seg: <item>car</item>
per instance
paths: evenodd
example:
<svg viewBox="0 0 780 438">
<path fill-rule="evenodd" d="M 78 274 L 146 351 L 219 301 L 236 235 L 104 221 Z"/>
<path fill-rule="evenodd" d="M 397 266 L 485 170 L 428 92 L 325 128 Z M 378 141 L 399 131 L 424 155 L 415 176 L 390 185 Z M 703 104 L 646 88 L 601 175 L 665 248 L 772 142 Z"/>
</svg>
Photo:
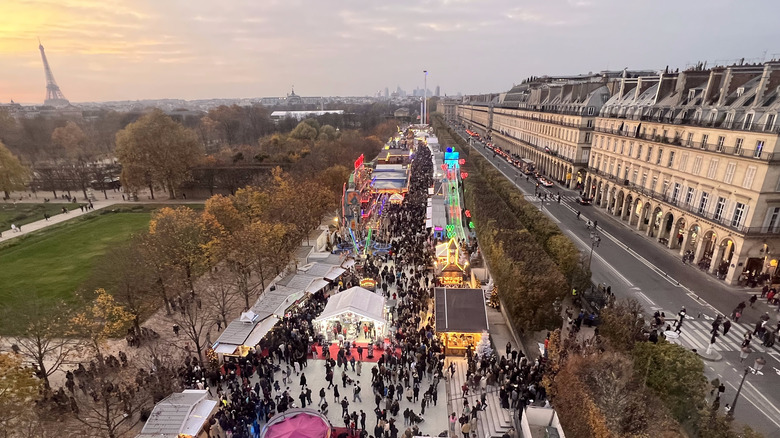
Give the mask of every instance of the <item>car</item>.
<svg viewBox="0 0 780 438">
<path fill-rule="evenodd" d="M 539 180 L 541 184 L 545 187 L 552 187 L 554 184 L 550 181 L 544 178 L 540 178 Z"/>
<path fill-rule="evenodd" d="M 592 199 L 580 196 L 576 198 L 576 202 L 581 205 L 591 205 L 592 201 Z"/>
</svg>

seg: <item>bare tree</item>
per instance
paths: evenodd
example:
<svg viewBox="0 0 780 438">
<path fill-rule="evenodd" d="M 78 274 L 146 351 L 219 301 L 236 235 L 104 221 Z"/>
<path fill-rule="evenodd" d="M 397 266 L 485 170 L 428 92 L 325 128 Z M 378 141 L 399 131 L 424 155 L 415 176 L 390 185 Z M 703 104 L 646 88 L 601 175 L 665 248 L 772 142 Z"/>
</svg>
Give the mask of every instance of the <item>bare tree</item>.
<svg viewBox="0 0 780 438">
<path fill-rule="evenodd" d="M 172 323 L 178 325 L 181 331 L 187 339 L 193 343 L 198 357 L 199 363 L 203 363 L 203 352 L 207 344 L 206 338 L 215 320 L 215 313 L 212 307 L 207 306 L 203 306 L 200 298 L 192 298 L 188 296 L 182 303 L 182 306 L 171 317 Z"/>
<path fill-rule="evenodd" d="M 241 297 L 237 290 L 231 281 L 226 281 L 219 277 L 212 277 L 205 278 L 204 286 L 201 294 L 204 300 L 212 305 L 215 321 L 220 321 L 223 327 L 226 327 L 228 323 L 228 317 L 236 308 Z"/>
<path fill-rule="evenodd" d="M 67 318 L 63 317 L 63 312 L 46 311 L 42 301 L 34 297 L 26 301 L 23 307 L 15 311 L 13 316 L 6 313 L 5 317 L 19 321 L 19 326 L 23 327 L 19 335 L 13 337 L 12 341 L 17 348 L 18 353 L 25 361 L 34 365 L 37 375 L 43 382 L 46 388 L 50 388 L 49 376 L 57 372 L 60 368 L 81 345 L 80 340 L 65 337 L 64 334 L 67 330 Z"/>
</svg>

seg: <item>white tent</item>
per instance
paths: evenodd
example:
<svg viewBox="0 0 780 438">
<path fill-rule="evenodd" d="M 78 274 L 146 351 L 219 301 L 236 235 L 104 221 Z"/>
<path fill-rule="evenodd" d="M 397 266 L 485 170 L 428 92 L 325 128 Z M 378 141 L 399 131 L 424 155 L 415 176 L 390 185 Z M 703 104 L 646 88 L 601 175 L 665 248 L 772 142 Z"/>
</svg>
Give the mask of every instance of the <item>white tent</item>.
<svg viewBox="0 0 780 438">
<path fill-rule="evenodd" d="M 385 300 L 384 296 L 375 293 L 363 288 L 356 286 L 334 295 L 329 298 L 325 308 L 315 322 L 326 322 L 336 319 L 345 314 L 350 313 L 354 315 L 383 325 L 385 322 L 384 312 Z"/>
</svg>

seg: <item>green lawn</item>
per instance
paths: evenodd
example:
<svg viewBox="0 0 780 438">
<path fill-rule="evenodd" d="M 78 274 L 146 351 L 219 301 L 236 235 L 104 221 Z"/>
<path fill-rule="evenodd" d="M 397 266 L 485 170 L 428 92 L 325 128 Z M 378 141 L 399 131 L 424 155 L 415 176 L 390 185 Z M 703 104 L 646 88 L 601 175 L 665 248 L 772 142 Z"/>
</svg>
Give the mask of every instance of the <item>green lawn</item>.
<svg viewBox="0 0 780 438">
<path fill-rule="evenodd" d="M 75 290 L 90 276 L 96 263 L 109 247 L 126 242 L 132 234 L 143 230 L 148 226 L 150 215 L 149 211 L 112 213 L 99 211 L 92 215 L 84 216 L 13 240 L 0 247 L 0 307 L 3 311 L 0 317 L 0 334 L 12 334 L 18 331 L 13 317 L 6 317 L 21 307 L 25 300 L 35 297 L 54 306 L 61 300 L 73 303 Z"/>
<path fill-rule="evenodd" d="M 11 224 L 22 225 L 44 219 L 44 212 L 52 216 L 60 214 L 63 206 L 66 206 L 69 210 L 78 209 L 80 204 L 76 204 L 70 203 L 66 204 L 58 203 L 14 203 L 9 201 L 0 204 L 0 232 L 4 232 L 10 229 Z"/>
</svg>

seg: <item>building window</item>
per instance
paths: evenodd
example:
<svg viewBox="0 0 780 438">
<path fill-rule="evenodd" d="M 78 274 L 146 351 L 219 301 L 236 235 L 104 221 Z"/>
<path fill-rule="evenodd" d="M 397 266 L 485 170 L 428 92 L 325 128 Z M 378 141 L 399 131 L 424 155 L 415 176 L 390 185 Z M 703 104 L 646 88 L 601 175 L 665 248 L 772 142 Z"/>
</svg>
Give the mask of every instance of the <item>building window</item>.
<svg viewBox="0 0 780 438">
<path fill-rule="evenodd" d="M 733 227 L 740 227 L 744 219 L 746 211 L 746 205 L 737 201 L 732 218 L 731 225 Z"/>
<path fill-rule="evenodd" d="M 673 150 L 669 152 L 669 157 L 668 161 L 667 166 L 671 168 L 673 164 L 675 155 L 675 150 L 674 152 Z"/>
<path fill-rule="evenodd" d="M 617 166 L 617 171 L 616 175 L 619 179 L 620 176 L 622 164 L 618 163 Z"/>
<path fill-rule="evenodd" d="M 743 129 L 748 130 L 749 130 L 753 127 L 752 126 L 754 114 L 750 113 L 752 114 L 747 114 L 743 125 Z"/>
<path fill-rule="evenodd" d="M 664 180 L 662 186 L 662 192 L 661 192 L 664 197 L 666 197 L 669 186 L 669 180 Z"/>
<path fill-rule="evenodd" d="M 756 145 L 753 156 L 755 158 L 760 158 L 761 156 L 764 144 L 764 140 L 757 140 Z"/>
<path fill-rule="evenodd" d="M 638 147 L 637 156 L 636 154 L 637 159 L 640 159 L 641 157 L 643 145 L 641 144 L 639 144 Z"/>
<path fill-rule="evenodd" d="M 632 141 L 633 142 L 629 142 L 629 149 L 628 156 L 631 157 L 633 156 L 634 142 Z"/>
<path fill-rule="evenodd" d="M 593 107 L 588 107 L 587 111 L 587 115 L 593 115 L 595 111 L 595 108 Z"/>
<path fill-rule="evenodd" d="M 700 174 L 702 165 L 702 161 L 703 161 L 701 156 L 696 156 L 693 163 L 692 173 L 695 175 L 699 175 Z"/>
<path fill-rule="evenodd" d="M 625 143 L 626 143 L 624 139 L 623 141 L 622 139 L 620 149 L 620 154 L 622 155 L 624 153 Z"/>
<path fill-rule="evenodd" d="M 680 158 L 678 170 L 685 172 L 687 169 L 687 165 L 688 153 L 682 153 Z"/>
<path fill-rule="evenodd" d="M 718 152 L 723 152 L 725 140 L 725 136 L 719 136 L 718 138 L 716 150 Z"/>
<path fill-rule="evenodd" d="M 717 201 L 713 217 L 716 221 L 720 221 L 722 218 L 726 203 L 726 199 L 722 197 L 719 197 Z"/>
<path fill-rule="evenodd" d="M 657 184 L 658 178 L 657 176 L 653 176 L 652 181 L 652 185 L 650 188 L 650 190 L 654 192 L 656 188 Z"/>
<path fill-rule="evenodd" d="M 719 160 L 717 159 L 711 159 L 709 165 L 708 171 L 707 174 L 707 178 L 714 179 L 715 179 L 717 171 Z"/>
<path fill-rule="evenodd" d="M 591 119 L 589 121 L 588 119 L 586 125 L 588 128 L 592 128 L 593 126 L 593 120 Z"/>
<path fill-rule="evenodd" d="M 749 166 L 747 169 L 744 177 L 742 186 L 747 189 L 751 189 L 754 179 L 756 171 L 756 167 L 754 166 Z"/>
<path fill-rule="evenodd" d="M 742 153 L 743 144 L 744 140 L 743 138 L 737 138 L 735 143 L 735 147 L 734 152 L 736 155 L 741 155 Z"/>
<path fill-rule="evenodd" d="M 677 204 L 677 203 L 681 189 L 681 184 L 679 183 L 675 183 L 674 186 L 672 196 L 672 203 Z"/>
<path fill-rule="evenodd" d="M 691 146 L 693 145 L 693 141 L 694 133 L 690 132 L 687 137 L 686 146 Z"/>
<path fill-rule="evenodd" d="M 705 134 L 702 136 L 701 145 L 701 149 L 706 149 L 708 140 L 708 136 L 709 135 Z"/>
<path fill-rule="evenodd" d="M 586 134 L 585 132 L 585 137 L 584 142 L 586 143 L 590 143 L 591 139 L 591 134 L 592 133 L 588 132 Z"/>
<path fill-rule="evenodd" d="M 709 194 L 706 192 L 702 192 L 698 208 L 698 212 L 699 214 L 703 214 L 706 212 L 708 204 Z"/>
<path fill-rule="evenodd" d="M 768 115 L 766 121 L 764 129 L 765 131 L 769 131 L 773 128 L 776 118 L 776 114 L 771 114 L 773 115 Z"/>
<path fill-rule="evenodd" d="M 636 170 L 633 171 L 632 182 L 634 184 L 636 184 L 638 176 L 638 171 Z"/>
<path fill-rule="evenodd" d="M 657 166 L 661 162 L 663 154 L 663 148 L 660 148 L 659 146 L 656 162 Z"/>
<path fill-rule="evenodd" d="M 651 136 L 653 140 L 655 140 L 657 135 L 657 128 L 653 128 Z"/>
<path fill-rule="evenodd" d="M 734 162 L 728 162 L 725 173 L 724 179 L 724 183 L 728 184 L 732 183 L 735 172 L 736 167 L 736 163 Z"/>
<path fill-rule="evenodd" d="M 642 175 L 641 183 L 641 187 L 645 188 L 647 181 L 647 176 L 648 176 L 646 172 L 645 171 Z"/>
<path fill-rule="evenodd" d="M 692 205 L 694 199 L 695 189 L 691 187 L 688 187 L 685 199 L 685 204 L 688 205 Z"/>
<path fill-rule="evenodd" d="M 646 157 L 646 161 L 648 162 L 650 161 L 653 147 L 652 146 L 648 146 L 648 149 Z"/>
<path fill-rule="evenodd" d="M 770 209 L 768 213 L 768 220 L 766 228 L 767 231 L 772 232 L 777 231 L 778 225 L 780 225 L 780 207 L 775 207 Z"/>
</svg>

